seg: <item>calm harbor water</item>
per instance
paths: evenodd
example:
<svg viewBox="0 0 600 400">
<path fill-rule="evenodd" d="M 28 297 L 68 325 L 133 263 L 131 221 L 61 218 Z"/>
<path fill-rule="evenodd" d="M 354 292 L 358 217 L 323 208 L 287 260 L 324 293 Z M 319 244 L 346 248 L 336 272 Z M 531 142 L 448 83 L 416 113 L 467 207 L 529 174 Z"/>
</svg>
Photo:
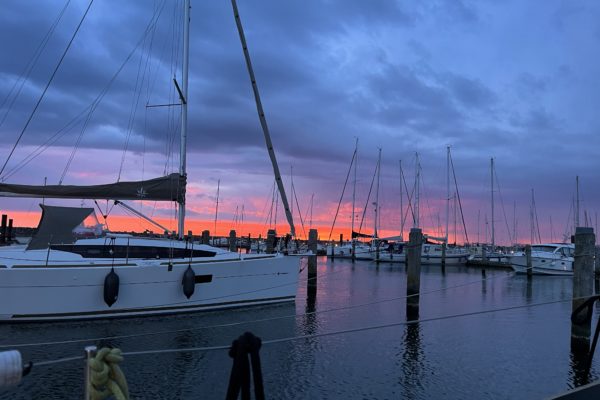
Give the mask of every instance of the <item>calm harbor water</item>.
<svg viewBox="0 0 600 400">
<path fill-rule="evenodd" d="M 581 358 L 570 352 L 570 301 L 557 303 L 328 336 L 264 345 L 261 354 L 266 396 L 275 399 L 435 399 L 541 399 L 576 386 L 581 382 Z M 376 264 L 319 258 L 317 297 L 307 297 L 306 271 L 302 272 L 296 302 L 290 304 L 186 315 L 89 322 L 13 325 L 0 325 L 0 344 L 33 343 L 127 335 L 144 335 L 109 340 L 110 344 L 127 351 L 227 345 L 245 331 L 250 331 L 265 340 L 388 324 L 405 321 L 406 268 L 402 265 Z M 483 280 L 481 269 L 448 266 L 444 275 L 439 266 L 422 266 L 420 309 L 420 318 L 425 319 L 516 306 L 571 299 L 572 279 L 568 277 L 535 277 L 528 283 L 526 276 L 514 276 L 504 270 L 487 270 Z M 225 397 L 232 361 L 224 350 L 217 351 L 129 356 L 122 365 L 133 399 L 217 399 Z M 83 361 L 75 361 L 54 366 L 36 366 L 18 387 L 0 391 L 0 399 L 81 399 L 82 393 Z M 26 361 L 43 361 L 81 354 L 86 344 L 103 344 L 93 341 L 81 343 L 20 347 Z M 591 379 L 598 379 L 600 356 L 595 358 Z M 326 311 L 361 304 L 365 306 Z"/>
</svg>

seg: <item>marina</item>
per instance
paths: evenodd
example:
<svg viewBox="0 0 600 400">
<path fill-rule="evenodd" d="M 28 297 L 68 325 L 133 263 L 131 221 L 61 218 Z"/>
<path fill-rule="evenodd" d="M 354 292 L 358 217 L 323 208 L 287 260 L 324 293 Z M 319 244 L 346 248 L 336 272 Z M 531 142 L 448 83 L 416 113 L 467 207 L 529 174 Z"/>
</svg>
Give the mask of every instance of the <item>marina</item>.
<svg viewBox="0 0 600 400">
<path fill-rule="evenodd" d="M 0 17 L 0 191 L 0 400 L 59 399 L 268 399 L 540 399 L 575 400 L 600 397 L 600 247 L 598 217 L 598 93 L 595 89 L 600 60 L 594 52 L 600 6 L 589 0 L 568 7 L 554 0 L 541 7 L 532 3 L 318 1 L 314 3 L 266 1 L 257 3 L 178 0 L 133 1 L 41 0 L 35 4 L 8 0 Z"/>
</svg>

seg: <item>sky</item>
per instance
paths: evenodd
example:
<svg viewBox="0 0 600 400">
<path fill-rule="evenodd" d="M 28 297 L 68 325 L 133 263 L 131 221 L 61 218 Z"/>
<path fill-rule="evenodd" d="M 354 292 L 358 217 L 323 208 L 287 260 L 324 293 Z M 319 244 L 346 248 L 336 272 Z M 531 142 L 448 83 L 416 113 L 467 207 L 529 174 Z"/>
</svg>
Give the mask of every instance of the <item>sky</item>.
<svg viewBox="0 0 600 400">
<path fill-rule="evenodd" d="M 289 199 L 293 178 L 295 223 L 301 238 L 310 227 L 317 228 L 322 239 L 349 235 L 352 218 L 352 190 L 356 186 L 355 223 L 358 227 L 365 208 L 361 232 L 373 232 L 375 187 L 366 200 L 381 148 L 379 199 L 380 235 L 397 235 L 401 228 L 401 204 L 407 213 L 408 198 L 400 198 L 400 161 L 409 192 L 415 182 L 415 153 L 420 154 L 420 225 L 426 233 L 442 236 L 446 218 L 446 148 L 450 145 L 456 180 L 451 182 L 450 241 L 466 241 L 456 197 L 460 199 L 469 241 L 489 241 L 492 222 L 490 160 L 495 162 L 494 219 L 495 243 L 530 242 L 532 191 L 541 241 L 560 241 L 572 234 L 577 175 L 579 179 L 580 224 L 597 228 L 600 115 L 596 110 L 600 100 L 600 3 L 593 1 L 391 1 L 330 0 L 314 1 L 240 0 L 238 5 L 277 158 Z M 4 165 L 19 135 L 24 132 L 0 177 L 6 183 L 39 184 L 91 184 L 146 179 L 178 170 L 179 107 L 145 107 L 178 102 L 172 78 L 181 83 L 182 0 L 127 1 L 94 1 L 27 129 L 23 129 L 90 2 L 86 0 L 25 2 L 6 0 L 0 18 L 0 162 Z M 217 234 L 263 234 L 276 220 L 278 233 L 288 232 L 281 204 L 273 211 L 273 175 L 229 1 L 191 1 L 187 212 L 186 229 L 214 231 L 218 188 Z M 16 226 L 34 225 L 39 217 L 39 199 L 0 199 L 0 210 L 13 216 Z M 103 213 L 111 209 L 107 224 L 114 230 L 145 230 L 153 227 L 99 201 Z M 174 204 L 147 202 L 131 205 L 170 227 L 176 228 Z M 342 190 L 358 138 L 357 180 L 351 172 L 343 197 Z M 68 202 L 53 200 L 47 203 L 94 206 L 94 202 Z M 332 224 L 341 196 L 343 201 L 332 233 Z M 404 226 L 405 237 L 413 222 L 410 215 Z"/>
</svg>

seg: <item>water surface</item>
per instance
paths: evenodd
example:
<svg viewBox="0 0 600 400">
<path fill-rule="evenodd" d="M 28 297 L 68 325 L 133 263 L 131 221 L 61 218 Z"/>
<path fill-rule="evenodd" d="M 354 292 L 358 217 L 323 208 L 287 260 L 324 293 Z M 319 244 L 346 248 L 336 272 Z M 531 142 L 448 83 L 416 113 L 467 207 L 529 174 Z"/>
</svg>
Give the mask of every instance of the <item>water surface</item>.
<svg viewBox="0 0 600 400">
<path fill-rule="evenodd" d="M 576 386 L 584 381 L 581 356 L 572 354 L 570 348 L 570 300 L 559 303 L 445 319 L 337 335 L 309 338 L 262 346 L 261 357 L 267 398 L 286 399 L 466 399 L 541 399 Z M 296 303 L 174 316 L 69 323 L 0 325 L 0 344 L 32 343 L 129 335 L 139 336 L 101 341 L 87 340 L 81 343 L 19 347 L 26 361 L 44 361 L 81 354 L 86 344 L 108 344 L 130 351 L 227 345 L 247 330 L 266 340 L 405 322 L 406 269 L 401 265 L 367 263 L 319 258 L 317 297 L 307 296 L 306 270 L 302 271 Z M 448 266 L 444 275 L 439 266 L 423 266 L 421 278 L 420 320 L 523 305 L 571 299 L 572 279 L 568 277 L 535 277 L 529 283 L 525 276 L 514 276 L 503 270 L 487 270 L 484 277 L 480 269 Z M 220 351 L 129 356 L 122 365 L 129 384 L 132 399 L 224 399 L 232 363 L 225 350 Z M 75 361 L 56 366 L 35 368 L 16 388 L 0 390 L 0 399 L 80 399 L 82 395 L 83 361 Z M 597 379 L 600 368 L 600 355 L 594 362 L 590 379 Z"/>
</svg>

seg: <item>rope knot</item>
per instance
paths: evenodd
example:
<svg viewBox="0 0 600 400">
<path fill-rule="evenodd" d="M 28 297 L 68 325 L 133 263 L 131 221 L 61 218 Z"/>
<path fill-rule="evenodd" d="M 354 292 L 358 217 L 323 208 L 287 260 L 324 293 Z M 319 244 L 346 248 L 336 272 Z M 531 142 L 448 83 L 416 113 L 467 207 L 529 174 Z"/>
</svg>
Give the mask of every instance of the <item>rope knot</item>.
<svg viewBox="0 0 600 400">
<path fill-rule="evenodd" d="M 127 384 L 123 373 L 118 364 L 124 360 L 120 349 L 113 348 L 113 349 L 105 347 L 98 351 L 95 357 L 89 360 L 89 365 L 91 373 L 90 384 L 92 400 L 102 400 L 107 398 L 112 395 L 118 400 L 128 400 L 129 396 Z"/>
</svg>

